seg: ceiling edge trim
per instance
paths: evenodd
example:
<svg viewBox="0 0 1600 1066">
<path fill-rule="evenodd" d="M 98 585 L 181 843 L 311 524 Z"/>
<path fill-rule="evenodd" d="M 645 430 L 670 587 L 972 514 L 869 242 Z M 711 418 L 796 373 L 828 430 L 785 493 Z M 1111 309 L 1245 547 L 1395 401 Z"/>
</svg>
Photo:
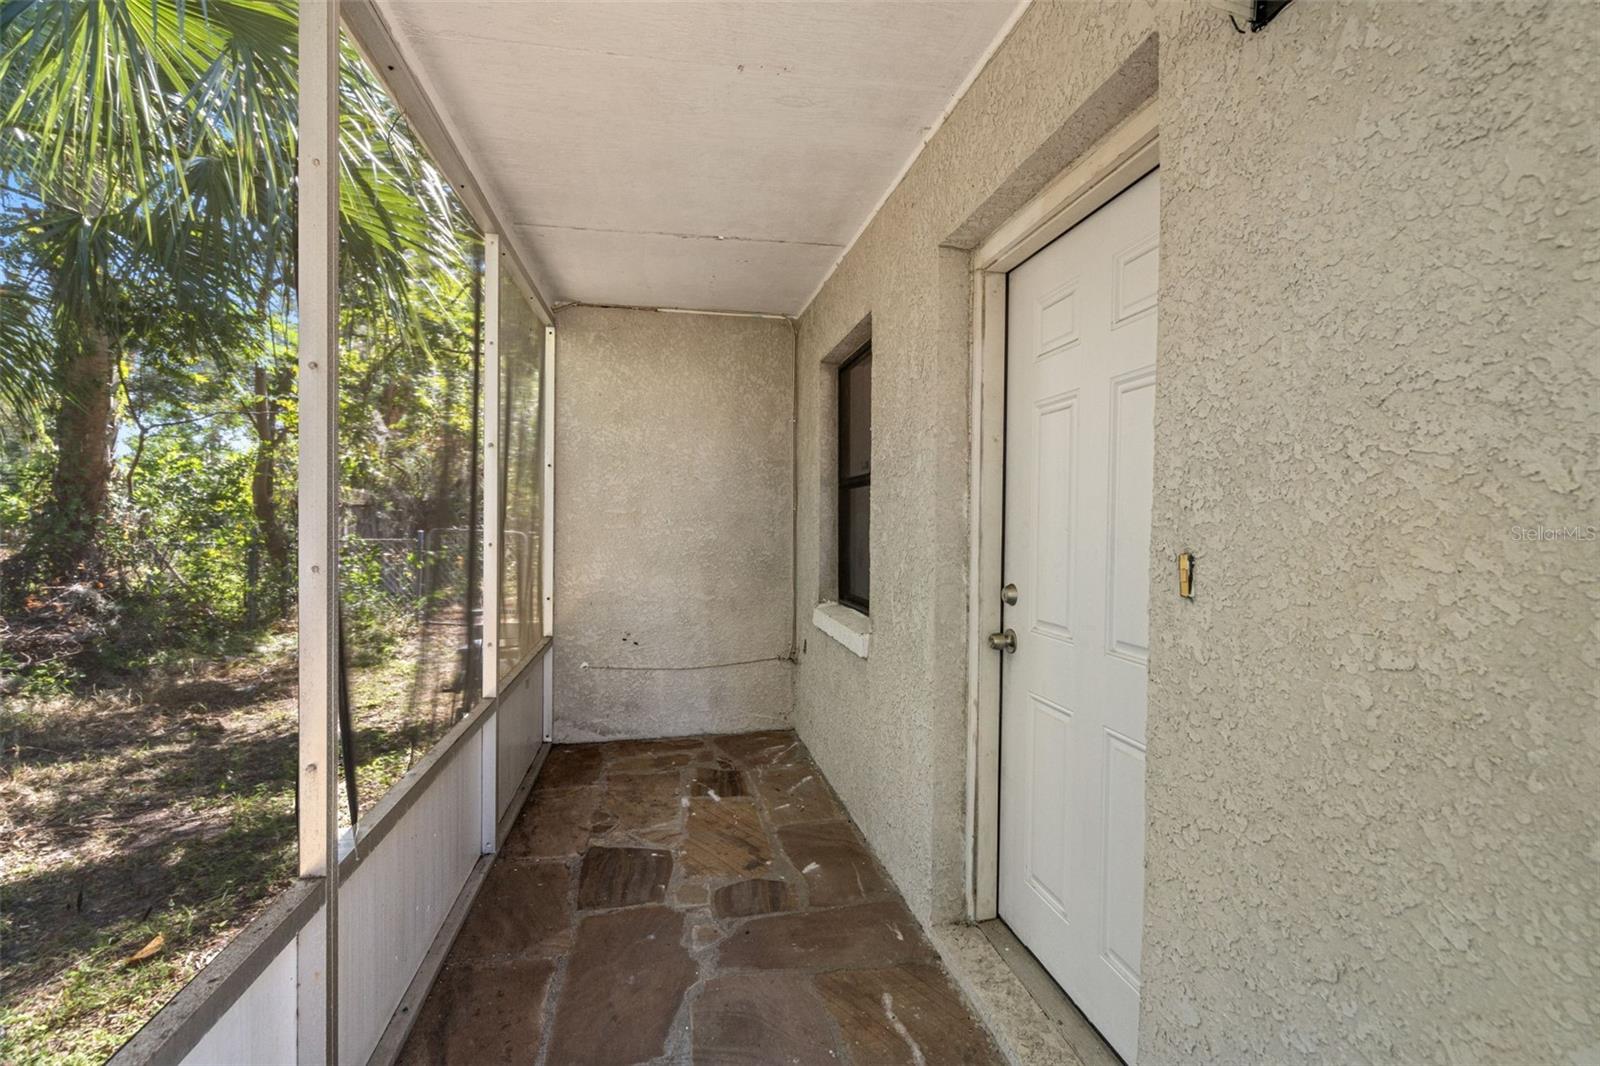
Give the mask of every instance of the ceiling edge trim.
<svg viewBox="0 0 1600 1066">
<path fill-rule="evenodd" d="M 791 323 L 795 323 L 795 316 L 780 313 L 720 310 L 589 302 L 581 301 L 560 301 L 553 306 L 553 311 L 558 312 L 571 308 L 591 308 L 611 310 L 626 310 L 685 315 L 698 315 L 722 317 L 751 318 L 783 321 Z"/>
<path fill-rule="evenodd" d="M 1017 5 L 962 82 L 956 89 L 941 114 L 908 158 L 854 233 L 844 245 L 843 249 L 792 317 L 798 318 L 809 308 L 897 189 L 931 141 L 935 137 L 977 79 L 1009 37 L 1020 19 L 1034 0 L 1018 0 Z"/>
</svg>

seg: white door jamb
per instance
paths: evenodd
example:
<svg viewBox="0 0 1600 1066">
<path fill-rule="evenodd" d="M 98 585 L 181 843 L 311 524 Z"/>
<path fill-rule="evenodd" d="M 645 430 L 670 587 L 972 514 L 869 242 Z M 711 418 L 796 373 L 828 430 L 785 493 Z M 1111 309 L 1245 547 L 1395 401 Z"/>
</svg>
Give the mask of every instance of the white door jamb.
<svg viewBox="0 0 1600 1066">
<path fill-rule="evenodd" d="M 1001 604 L 1004 485 L 1006 330 L 1006 274 L 1136 182 L 1159 164 L 1157 102 L 1153 98 L 1007 220 L 973 254 L 973 300 L 971 355 L 969 511 L 967 853 L 966 905 L 970 921 L 984 921 L 998 915 L 1000 676 L 999 655 L 988 647 L 985 637 L 999 628 Z"/>
</svg>

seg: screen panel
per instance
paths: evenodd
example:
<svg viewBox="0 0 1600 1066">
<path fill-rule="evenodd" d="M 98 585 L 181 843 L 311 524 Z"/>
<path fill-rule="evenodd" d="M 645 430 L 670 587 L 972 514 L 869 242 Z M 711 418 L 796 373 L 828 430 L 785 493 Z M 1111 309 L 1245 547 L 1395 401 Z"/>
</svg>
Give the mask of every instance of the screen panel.
<svg viewBox="0 0 1600 1066">
<path fill-rule="evenodd" d="M 499 319 L 501 484 L 499 589 L 496 597 L 499 614 L 498 673 L 503 685 L 542 640 L 541 574 L 543 486 L 542 455 L 542 396 L 545 331 L 530 302 L 515 281 L 510 264 L 503 259 L 499 277 Z"/>
<path fill-rule="evenodd" d="M 374 73 L 346 40 L 341 65 L 341 169 L 361 179 L 341 182 L 341 200 L 351 200 L 340 228 L 339 512 L 341 648 L 345 721 L 341 728 L 341 824 L 357 821 L 476 703 L 481 691 L 478 604 L 482 450 L 481 283 L 482 237 L 450 183 L 445 180 Z"/>
</svg>

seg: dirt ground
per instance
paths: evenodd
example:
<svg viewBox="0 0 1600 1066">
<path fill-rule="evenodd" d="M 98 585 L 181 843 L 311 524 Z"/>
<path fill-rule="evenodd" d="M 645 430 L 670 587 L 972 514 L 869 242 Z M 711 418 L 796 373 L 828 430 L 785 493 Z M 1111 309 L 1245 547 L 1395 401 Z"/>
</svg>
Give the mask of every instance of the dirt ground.
<svg viewBox="0 0 1600 1066">
<path fill-rule="evenodd" d="M 115 687 L 47 699 L 0 696 L 0 1052 L 5 1065 L 100 1063 L 135 1032 L 295 875 L 296 668 L 292 633 L 270 640 L 248 655 L 153 673 Z M 450 688 L 461 634 L 459 625 L 440 624 L 400 642 L 379 661 L 351 668 L 351 690 L 362 810 L 368 809 L 449 728 L 462 701 Z M 146 958 L 131 959 L 159 936 L 161 945 Z"/>
</svg>

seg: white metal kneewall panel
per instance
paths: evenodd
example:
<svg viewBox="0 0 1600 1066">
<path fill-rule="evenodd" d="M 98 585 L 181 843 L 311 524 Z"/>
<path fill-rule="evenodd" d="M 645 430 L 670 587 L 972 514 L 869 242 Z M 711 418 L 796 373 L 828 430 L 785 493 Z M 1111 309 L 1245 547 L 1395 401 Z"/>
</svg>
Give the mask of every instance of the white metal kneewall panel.
<svg viewBox="0 0 1600 1066">
<path fill-rule="evenodd" d="M 553 650 L 545 654 L 542 665 L 542 701 L 541 714 L 543 725 L 543 739 L 546 744 L 553 742 L 554 699 L 553 688 L 553 670 L 554 656 Z"/>
<path fill-rule="evenodd" d="M 451 754 L 450 760 L 397 824 L 341 886 L 341 920 L 339 930 L 340 1063 L 366 1063 L 480 855 L 481 774 L 484 731 L 479 731 Z"/>
<path fill-rule="evenodd" d="M 292 1063 L 296 1061 L 297 1024 L 297 995 L 296 980 L 297 942 L 292 938 L 244 993 L 231 1005 L 181 1061 L 184 1066 L 214 1066 L 219 1063 Z"/>
<path fill-rule="evenodd" d="M 495 774 L 497 803 L 493 825 L 505 816 L 543 742 L 544 724 L 544 664 L 540 659 L 548 659 L 551 653 L 548 648 L 536 656 L 500 694 L 496 714 L 498 747 Z"/>
</svg>

